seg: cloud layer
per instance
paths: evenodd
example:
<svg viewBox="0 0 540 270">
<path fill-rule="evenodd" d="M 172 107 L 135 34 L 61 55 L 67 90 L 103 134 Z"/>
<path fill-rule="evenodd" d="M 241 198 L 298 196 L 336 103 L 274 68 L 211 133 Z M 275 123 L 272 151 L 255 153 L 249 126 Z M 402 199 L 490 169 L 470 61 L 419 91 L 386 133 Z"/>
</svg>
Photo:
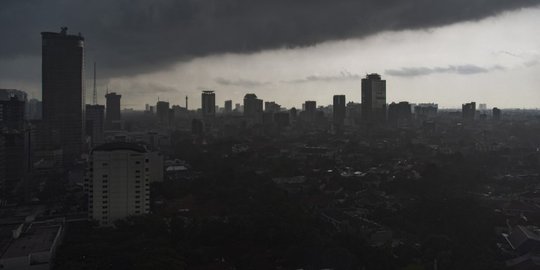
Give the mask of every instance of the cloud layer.
<svg viewBox="0 0 540 270">
<path fill-rule="evenodd" d="M 412 77 L 421 76 L 440 73 L 450 73 L 464 75 L 469 75 L 481 73 L 486 73 L 490 71 L 500 70 L 504 70 L 505 68 L 501 66 L 494 66 L 486 68 L 475 65 L 468 64 L 466 65 L 456 65 L 458 66 L 451 65 L 444 67 L 435 67 L 431 68 L 425 67 L 407 67 L 399 69 L 394 69 L 386 70 L 385 74 L 392 76 L 408 77 Z"/>
<path fill-rule="evenodd" d="M 60 26 L 68 26 L 72 32 L 82 32 L 86 38 L 88 57 L 99 62 L 103 77 L 126 76 L 163 69 L 177 62 L 199 56 L 232 52 L 242 53 L 284 47 L 309 46 L 320 42 L 365 36 L 387 30 L 415 29 L 439 26 L 461 21 L 476 20 L 505 11 L 537 5 L 539 0 L 455 0 L 449 1 L 415 0 L 406 1 L 396 0 L 177 0 L 116 0 L 95 0 L 91 1 L 79 0 L 3 0 L 0 12 L 0 30 L 6 38 L 0 44 L 0 61 L 22 57 L 35 57 L 41 54 L 39 31 L 58 31 Z"/>
</svg>

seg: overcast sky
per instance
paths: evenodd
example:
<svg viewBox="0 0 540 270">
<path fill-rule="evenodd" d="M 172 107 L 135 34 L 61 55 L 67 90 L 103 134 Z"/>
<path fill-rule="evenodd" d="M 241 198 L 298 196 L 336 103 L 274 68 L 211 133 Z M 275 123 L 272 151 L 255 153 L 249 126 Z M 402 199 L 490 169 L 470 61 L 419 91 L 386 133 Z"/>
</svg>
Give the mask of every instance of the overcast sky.
<svg viewBox="0 0 540 270">
<path fill-rule="evenodd" d="M 91 100 L 92 62 L 97 61 L 99 102 L 103 103 L 105 88 L 121 93 L 124 107 L 143 109 L 145 103 L 155 104 L 158 98 L 183 105 L 185 96 L 189 96 L 191 108 L 200 106 L 200 90 L 215 89 L 219 106 L 227 99 L 240 104 L 244 93 L 255 93 L 264 100 L 274 101 L 287 107 L 300 106 L 304 100 L 315 100 L 320 104 L 331 104 L 333 94 L 346 94 L 348 101 L 360 102 L 360 80 L 366 73 L 379 72 L 387 82 L 387 101 L 435 102 L 444 107 L 459 107 L 462 103 L 472 101 L 500 107 L 540 108 L 540 0 L 460 0 L 444 1 L 422 0 L 402 1 L 394 0 L 171 0 L 146 1 L 140 0 L 105 1 L 63 0 L 38 1 L 2 0 L 0 7 L 0 29 L 5 37 L 0 44 L 0 88 L 14 88 L 28 91 L 32 97 L 40 98 L 41 64 L 40 31 L 59 31 L 60 26 L 68 26 L 70 34 L 81 32 L 86 39 L 87 87 L 87 101 Z"/>
</svg>

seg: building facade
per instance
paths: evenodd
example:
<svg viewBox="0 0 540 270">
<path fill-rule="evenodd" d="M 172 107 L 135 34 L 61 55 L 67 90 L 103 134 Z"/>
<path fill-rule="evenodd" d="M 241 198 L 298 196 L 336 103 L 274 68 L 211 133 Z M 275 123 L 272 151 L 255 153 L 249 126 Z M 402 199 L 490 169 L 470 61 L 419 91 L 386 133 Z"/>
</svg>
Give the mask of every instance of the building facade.
<svg viewBox="0 0 540 270">
<path fill-rule="evenodd" d="M 162 181 L 162 179 L 153 179 L 153 177 L 163 177 L 163 172 L 155 172 L 155 170 L 163 170 L 163 160 L 161 156 L 151 152 L 145 147 L 139 144 L 115 142 L 101 145 L 93 149 L 89 158 L 89 163 L 87 172 L 86 185 L 89 201 L 89 218 L 96 220 L 100 225 L 105 226 L 111 225 L 117 220 L 125 218 L 132 215 L 140 215 L 149 213 L 150 205 L 150 183 L 156 181 Z"/>
<path fill-rule="evenodd" d="M 79 157 L 81 153 L 84 134 L 84 57 L 84 38 L 80 35 L 67 35 L 67 28 L 62 28 L 61 33 L 49 32 L 42 32 L 42 108 L 43 110 L 42 115 L 50 133 L 50 147 L 60 147 L 63 151 L 64 163 L 68 163 Z"/>
<path fill-rule="evenodd" d="M 106 128 L 110 130 L 117 130 L 121 129 L 121 95 L 114 92 L 105 94 L 106 100 Z"/>
<path fill-rule="evenodd" d="M 103 143 L 104 143 L 104 134 L 105 106 L 101 105 L 91 105 L 87 104 L 85 109 L 86 121 L 86 135 L 90 137 L 90 146 L 94 147 Z"/>
<path fill-rule="evenodd" d="M 366 78 L 362 79 L 362 120 L 369 122 L 384 122 L 386 119 L 386 81 L 381 79 L 381 75 L 373 73 L 366 76 Z"/>
</svg>

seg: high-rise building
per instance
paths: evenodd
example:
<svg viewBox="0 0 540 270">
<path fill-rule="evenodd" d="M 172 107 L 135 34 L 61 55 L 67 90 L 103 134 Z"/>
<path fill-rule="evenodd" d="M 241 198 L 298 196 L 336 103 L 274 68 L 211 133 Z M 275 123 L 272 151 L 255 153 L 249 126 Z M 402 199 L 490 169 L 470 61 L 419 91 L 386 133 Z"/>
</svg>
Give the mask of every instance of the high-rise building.
<svg viewBox="0 0 540 270">
<path fill-rule="evenodd" d="M 411 104 L 408 102 L 402 102 L 396 103 L 392 102 L 388 107 L 388 121 L 393 124 L 399 124 L 397 125 L 407 124 L 411 119 L 412 121 L 412 111 Z"/>
<path fill-rule="evenodd" d="M 105 94 L 106 100 L 106 128 L 110 130 L 117 130 L 121 129 L 121 95 L 114 92 Z"/>
<path fill-rule="evenodd" d="M 386 81 L 381 79 L 381 75 L 373 73 L 366 76 L 366 78 L 362 79 L 362 117 L 364 121 L 373 122 L 384 122 L 386 119 Z"/>
<path fill-rule="evenodd" d="M 203 118 L 214 118 L 215 116 L 216 111 L 215 106 L 216 108 L 215 101 L 215 95 L 214 91 L 203 91 L 201 96 L 202 106 L 202 114 Z"/>
<path fill-rule="evenodd" d="M 86 181 L 86 189 L 88 193 L 89 203 L 89 217 L 97 221 L 103 226 L 111 225 L 117 220 L 133 215 L 141 215 L 149 212 L 150 196 L 150 183 L 154 181 L 162 181 L 162 179 L 152 179 L 152 175 L 164 175 L 157 173 L 153 173 L 153 170 L 163 170 L 163 164 L 162 159 L 155 161 L 149 159 L 161 157 L 149 152 L 147 148 L 141 145 L 132 143 L 115 142 L 101 145 L 93 149 L 90 155 Z"/>
<path fill-rule="evenodd" d="M 75 158 L 79 157 L 82 150 L 82 146 L 84 130 L 84 117 L 83 113 L 84 105 L 84 38 L 80 35 L 68 35 L 65 26 L 60 33 L 50 32 L 42 32 L 42 83 L 43 119 L 51 133 L 51 144 L 54 144 L 52 138 L 62 143 L 58 146 L 63 150 L 64 163 L 72 162 Z"/>
<path fill-rule="evenodd" d="M 471 102 L 462 105 L 462 118 L 465 120 L 474 120 L 476 115 L 476 104 L 475 102 Z"/>
<path fill-rule="evenodd" d="M 25 101 L 16 96 L 11 96 L 8 100 L 4 100 L 0 99 L 0 128 L 4 127 L 10 129 L 23 130 L 25 122 Z"/>
<path fill-rule="evenodd" d="M 272 113 L 279 112 L 281 109 L 281 105 L 280 105 L 273 101 L 269 102 L 265 102 L 265 112 L 274 112 Z"/>
<path fill-rule="evenodd" d="M 421 103 L 414 106 L 414 112 L 417 119 L 422 120 L 426 120 L 432 118 L 436 116 L 438 112 L 438 104 L 432 103 Z"/>
<path fill-rule="evenodd" d="M 28 170 L 29 160 L 29 130 L 26 121 L 25 113 L 26 93 L 18 90 L 10 90 L 0 89 L 0 163 L 2 163 L 0 166 L 0 203 L 8 199 L 16 187 L 24 178 Z"/>
<path fill-rule="evenodd" d="M 162 101 L 158 101 L 156 105 L 156 114 L 158 118 L 159 123 L 162 125 L 168 125 L 169 123 L 169 106 L 170 106 L 169 102 Z"/>
<path fill-rule="evenodd" d="M 224 104 L 224 113 L 229 114 L 232 112 L 232 100 L 226 100 Z"/>
<path fill-rule="evenodd" d="M 105 110 L 105 106 L 101 105 L 93 105 L 87 104 L 85 109 L 86 121 L 86 135 L 90 137 L 91 146 L 94 147 L 103 143 L 104 143 L 104 124 Z"/>
<path fill-rule="evenodd" d="M 251 119 L 255 122 L 262 122 L 263 108 L 263 100 L 259 99 L 258 99 L 256 95 L 251 93 L 249 93 L 245 95 L 244 100 L 244 116 Z"/>
<path fill-rule="evenodd" d="M 344 122 L 346 115 L 346 96 L 344 95 L 334 95 L 333 98 L 333 118 L 334 126 L 337 128 L 342 128 L 344 124 Z"/>
<path fill-rule="evenodd" d="M 499 108 L 495 107 L 492 110 L 492 116 L 493 120 L 497 121 L 501 120 L 502 112 Z"/>
</svg>

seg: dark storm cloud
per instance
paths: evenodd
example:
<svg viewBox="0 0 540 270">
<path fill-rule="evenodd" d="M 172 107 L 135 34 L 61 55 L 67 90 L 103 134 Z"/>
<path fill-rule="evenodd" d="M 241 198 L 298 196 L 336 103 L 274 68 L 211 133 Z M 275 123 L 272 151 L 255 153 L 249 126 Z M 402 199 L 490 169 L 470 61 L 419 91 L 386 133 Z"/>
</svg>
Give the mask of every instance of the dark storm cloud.
<svg viewBox="0 0 540 270">
<path fill-rule="evenodd" d="M 102 76 L 113 76 L 128 75 L 162 69 L 176 62 L 196 57 L 227 52 L 252 52 L 264 49 L 313 45 L 319 42 L 364 36 L 386 30 L 412 29 L 439 26 L 461 21 L 481 19 L 504 11 L 537 5 L 540 0 L 449 0 L 445 1 L 423 0 L 211 0 L 95 0 L 91 1 L 79 0 L 2 0 L 0 7 L 0 30 L 4 38 L 0 44 L 0 60 L 11 59 L 23 56 L 40 56 L 40 31 L 58 31 L 61 26 L 68 26 L 71 32 L 82 32 L 87 41 L 87 54 L 89 59 L 99 61 Z"/>
<path fill-rule="evenodd" d="M 436 67 L 432 68 L 424 67 L 409 67 L 398 69 L 392 69 L 384 71 L 386 74 L 392 76 L 409 77 L 413 77 L 433 74 L 438 73 L 450 73 L 464 75 L 469 75 L 481 73 L 486 73 L 490 71 L 500 70 L 504 70 L 505 68 L 501 66 L 494 66 L 487 68 L 468 64 L 470 65 L 461 65 L 455 66 L 451 65 L 446 67 Z"/>
</svg>

